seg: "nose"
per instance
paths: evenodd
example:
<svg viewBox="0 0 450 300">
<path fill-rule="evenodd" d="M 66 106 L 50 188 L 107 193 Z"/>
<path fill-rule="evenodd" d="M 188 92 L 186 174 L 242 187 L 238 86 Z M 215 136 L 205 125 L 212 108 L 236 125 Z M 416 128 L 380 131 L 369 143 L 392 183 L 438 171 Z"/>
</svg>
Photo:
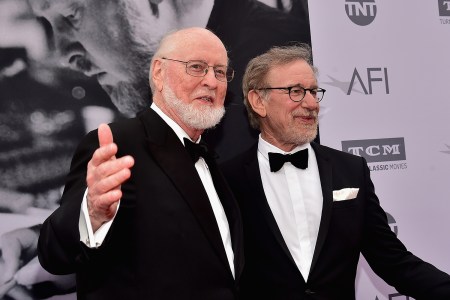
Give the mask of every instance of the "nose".
<svg viewBox="0 0 450 300">
<path fill-rule="evenodd" d="M 209 87 L 211 89 L 215 89 L 217 86 L 219 82 L 217 78 L 215 77 L 215 73 L 213 69 L 213 67 L 209 66 L 208 69 L 205 70 L 205 74 L 206 73 L 202 80 L 202 85 Z"/>
<path fill-rule="evenodd" d="M 86 56 L 86 51 L 82 44 L 78 40 L 74 31 L 73 27 L 70 26 L 61 22 L 56 22 L 52 24 L 54 37 L 55 47 L 61 64 L 66 67 L 70 67 L 72 69 L 86 73 L 90 70 L 90 63 Z"/>
<path fill-rule="evenodd" d="M 307 91 L 302 101 L 301 102 L 301 106 L 307 109 L 314 110 L 315 108 L 316 110 L 319 105 L 319 104 L 316 99 L 313 95 L 311 95 L 310 91 Z"/>
</svg>

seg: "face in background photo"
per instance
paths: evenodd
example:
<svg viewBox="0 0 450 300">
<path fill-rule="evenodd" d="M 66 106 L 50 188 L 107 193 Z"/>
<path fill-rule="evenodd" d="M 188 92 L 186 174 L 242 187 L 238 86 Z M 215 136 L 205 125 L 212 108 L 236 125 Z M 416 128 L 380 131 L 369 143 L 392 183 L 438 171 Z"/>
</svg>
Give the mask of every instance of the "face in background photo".
<svg viewBox="0 0 450 300">
<path fill-rule="evenodd" d="M 106 1 L 84 0 L 75 1 L 63 0 L 29 0 L 34 13 L 48 21 L 51 26 L 54 42 L 61 64 L 83 73 L 87 76 L 96 78 L 98 82 L 107 93 L 120 112 L 128 116 L 132 116 L 139 111 L 149 106 L 151 102 L 148 81 L 148 74 L 149 64 L 161 38 L 164 34 L 179 27 L 180 23 L 178 11 L 182 10 L 184 15 L 196 11 L 206 1 L 184 1 L 179 6 L 170 1 L 122 0 Z"/>
</svg>

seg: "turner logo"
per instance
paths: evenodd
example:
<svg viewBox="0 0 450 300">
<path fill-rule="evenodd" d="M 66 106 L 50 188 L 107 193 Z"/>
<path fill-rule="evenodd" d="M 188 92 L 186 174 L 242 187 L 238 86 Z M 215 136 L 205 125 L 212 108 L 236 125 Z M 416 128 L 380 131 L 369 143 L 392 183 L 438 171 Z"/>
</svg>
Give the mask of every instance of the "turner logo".
<svg viewBox="0 0 450 300">
<path fill-rule="evenodd" d="M 438 0 L 439 6 L 439 15 L 442 16 L 450 16 L 450 1 L 448 0 Z"/>
<path fill-rule="evenodd" d="M 377 8 L 374 0 L 345 0 L 345 8 L 347 15 L 352 22 L 358 25 L 363 26 L 369 25 L 375 18 L 377 12 Z"/>
<path fill-rule="evenodd" d="M 364 157 L 369 163 L 373 162 L 394 161 L 405 160 L 406 158 L 404 138 L 387 138 L 383 139 L 357 140 L 346 141 L 342 141 L 342 150 L 349 153 L 360 156 Z"/>
<path fill-rule="evenodd" d="M 387 212 L 386 211 L 386 215 L 387 217 L 388 223 L 391 229 L 395 234 L 397 237 L 398 233 L 398 227 L 396 221 L 392 215 Z"/>
</svg>

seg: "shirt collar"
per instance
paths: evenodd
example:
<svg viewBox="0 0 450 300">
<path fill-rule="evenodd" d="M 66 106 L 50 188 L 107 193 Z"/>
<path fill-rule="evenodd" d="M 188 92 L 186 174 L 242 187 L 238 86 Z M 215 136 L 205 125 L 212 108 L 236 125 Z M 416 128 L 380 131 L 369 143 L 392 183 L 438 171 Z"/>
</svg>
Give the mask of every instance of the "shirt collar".
<svg viewBox="0 0 450 300">
<path fill-rule="evenodd" d="M 310 149 L 311 147 L 310 143 L 305 144 L 296 146 L 292 151 L 286 152 L 275 146 L 264 140 L 260 133 L 258 141 L 258 150 L 264 158 L 268 159 L 268 154 L 269 152 L 285 154 L 291 154 L 304 149 Z M 311 152 L 311 150 L 308 151 Z"/>
</svg>

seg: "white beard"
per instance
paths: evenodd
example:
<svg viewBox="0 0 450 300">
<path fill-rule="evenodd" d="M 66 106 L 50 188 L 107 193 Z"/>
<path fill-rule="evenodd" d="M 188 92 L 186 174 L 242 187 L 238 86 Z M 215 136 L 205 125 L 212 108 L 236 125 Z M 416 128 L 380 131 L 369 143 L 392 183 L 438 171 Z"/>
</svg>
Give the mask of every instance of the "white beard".
<svg viewBox="0 0 450 300">
<path fill-rule="evenodd" d="M 167 106 L 174 110 L 180 118 L 183 123 L 189 127 L 196 129 L 202 130 L 212 128 L 217 125 L 225 114 L 225 110 L 224 106 L 218 107 L 205 106 L 197 107 L 192 103 L 187 104 L 183 102 L 175 96 L 174 91 L 166 85 L 162 93 L 165 100 Z"/>
</svg>

